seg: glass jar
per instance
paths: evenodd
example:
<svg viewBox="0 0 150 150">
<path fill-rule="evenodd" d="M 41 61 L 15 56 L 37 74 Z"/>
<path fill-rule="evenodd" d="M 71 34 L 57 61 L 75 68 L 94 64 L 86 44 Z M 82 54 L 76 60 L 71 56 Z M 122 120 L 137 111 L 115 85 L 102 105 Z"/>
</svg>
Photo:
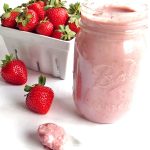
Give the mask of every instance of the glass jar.
<svg viewBox="0 0 150 150">
<path fill-rule="evenodd" d="M 81 30 L 77 36 L 75 42 L 74 65 L 74 76 L 73 91 L 74 101 L 76 106 L 79 113 L 86 118 L 91 121 L 99 123 L 111 123 L 117 120 L 124 114 L 129 110 L 133 97 L 135 88 L 140 70 L 140 63 L 142 59 L 143 54 L 147 48 L 146 43 L 147 17 L 147 5 L 143 4 L 138 5 L 134 3 L 109 3 L 105 4 L 91 3 L 87 2 L 82 4 L 81 8 L 81 19 L 80 24 Z"/>
</svg>

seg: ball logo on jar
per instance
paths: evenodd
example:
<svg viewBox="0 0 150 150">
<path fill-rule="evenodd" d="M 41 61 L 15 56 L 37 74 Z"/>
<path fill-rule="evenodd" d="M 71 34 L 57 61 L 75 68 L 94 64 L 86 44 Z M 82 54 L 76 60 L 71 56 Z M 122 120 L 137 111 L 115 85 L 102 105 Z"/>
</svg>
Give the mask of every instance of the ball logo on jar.
<svg viewBox="0 0 150 150">
<path fill-rule="evenodd" d="M 133 80 L 134 80 L 136 72 L 137 72 L 136 62 L 132 59 L 127 59 L 122 62 L 123 63 L 118 62 L 118 63 L 119 64 L 115 63 L 110 66 L 111 65 L 97 65 L 97 66 L 93 68 L 93 75 L 95 79 L 95 85 L 101 87 L 103 87 L 116 86 L 114 85 L 118 86 L 124 84 L 125 82 L 129 82 Z M 116 67 L 117 69 L 119 71 L 116 71 Z"/>
</svg>

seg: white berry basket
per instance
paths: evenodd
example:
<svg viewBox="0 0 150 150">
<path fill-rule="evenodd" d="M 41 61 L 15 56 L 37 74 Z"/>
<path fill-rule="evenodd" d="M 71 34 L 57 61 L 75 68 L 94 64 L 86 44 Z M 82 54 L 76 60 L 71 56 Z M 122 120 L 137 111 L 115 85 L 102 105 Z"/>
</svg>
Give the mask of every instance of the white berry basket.
<svg viewBox="0 0 150 150">
<path fill-rule="evenodd" d="M 15 52 L 15 48 L 17 51 L 18 57 L 25 63 L 28 68 L 33 70 L 38 71 L 38 68 L 37 63 L 38 63 L 40 67 L 40 71 L 43 73 L 49 74 L 55 77 L 58 77 L 65 80 L 67 68 L 68 69 L 72 69 L 73 63 L 73 55 L 74 43 L 74 39 L 73 39 L 69 41 L 65 41 L 45 36 L 33 33 L 18 30 L 0 26 L 0 34 L 3 38 L 6 46 L 9 52 L 14 54 Z M 71 71 L 73 70 L 68 70 Z"/>
</svg>

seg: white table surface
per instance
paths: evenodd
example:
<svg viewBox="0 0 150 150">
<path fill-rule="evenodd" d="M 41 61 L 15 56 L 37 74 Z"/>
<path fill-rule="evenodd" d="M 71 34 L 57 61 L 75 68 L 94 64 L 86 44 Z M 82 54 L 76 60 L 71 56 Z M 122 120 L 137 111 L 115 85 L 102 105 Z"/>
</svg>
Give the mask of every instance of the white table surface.
<svg viewBox="0 0 150 150">
<path fill-rule="evenodd" d="M 143 75 L 146 80 L 142 81 L 141 79 L 140 87 L 137 91 L 137 93 L 135 96 L 135 103 L 134 103 L 131 111 L 119 121 L 113 124 L 98 124 L 90 122 L 81 117 L 77 112 L 74 105 L 72 95 L 72 69 L 68 70 L 68 71 L 66 80 L 60 80 L 47 75 L 47 84 L 45 85 L 52 87 L 55 93 L 54 101 L 50 110 L 46 115 L 39 115 L 34 113 L 30 111 L 25 107 L 24 86 L 15 86 L 5 83 L 0 76 L 0 150 L 44 150 L 43 146 L 39 142 L 36 131 L 39 125 L 43 123 L 52 122 L 57 124 L 63 127 L 68 133 L 76 138 L 81 142 L 81 146 L 75 149 L 86 150 L 150 150 L 150 101 L 149 86 L 150 78 L 150 73 Z M 36 72 L 29 70 L 29 74 L 27 83 L 30 84 L 37 82 L 37 79 L 40 74 Z M 5 46 L 1 37 L 0 38 L 0 58 L 3 58 L 7 51 Z M 4 2 L 9 2 L 13 5 L 17 5 L 17 2 L 8 0 Z M 0 7 L 3 5 L 4 0 L 0 0 Z M 23 1 L 19 1 L 20 3 Z"/>
</svg>

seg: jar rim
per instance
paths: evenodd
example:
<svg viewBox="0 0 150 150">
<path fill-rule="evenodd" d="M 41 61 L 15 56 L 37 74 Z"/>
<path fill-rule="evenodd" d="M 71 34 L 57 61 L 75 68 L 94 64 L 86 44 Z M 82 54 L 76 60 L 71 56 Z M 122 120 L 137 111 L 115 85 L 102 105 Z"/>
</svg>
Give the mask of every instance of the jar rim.
<svg viewBox="0 0 150 150">
<path fill-rule="evenodd" d="M 145 10 L 148 8 L 148 4 L 145 2 L 136 3 L 136 4 L 131 3 L 132 1 L 129 3 L 125 3 L 121 1 L 120 4 L 117 0 L 117 2 L 112 0 L 112 1 L 107 2 L 103 2 L 103 3 L 100 1 L 99 0 L 101 7 L 102 5 L 105 6 L 103 5 L 108 6 L 108 5 L 117 6 L 131 6 L 137 9 L 138 6 L 138 10 Z M 89 8 L 87 9 L 96 10 L 94 9 L 96 7 L 93 7 L 93 9 L 92 9 L 91 5 L 92 6 L 92 5 L 98 7 L 99 5 L 99 3 L 98 4 L 96 0 L 96 4 L 95 1 L 90 2 L 90 0 L 86 0 L 86 1 L 81 3 L 81 7 L 82 6 Z M 130 0 L 126 0 L 127 2 Z M 141 6 L 143 6 L 142 9 L 141 8 Z"/>
<path fill-rule="evenodd" d="M 105 24 L 105 23 L 125 25 L 123 24 L 127 23 L 131 23 L 139 21 L 142 21 L 148 18 L 148 4 L 144 3 L 140 4 L 132 4 L 134 3 L 126 4 L 126 5 L 122 3 L 107 3 L 99 4 L 95 3 L 83 2 L 81 5 L 81 16 L 86 16 L 91 17 L 95 20 L 101 20 L 101 22 Z M 110 13 L 110 15 L 107 14 Z"/>
</svg>

